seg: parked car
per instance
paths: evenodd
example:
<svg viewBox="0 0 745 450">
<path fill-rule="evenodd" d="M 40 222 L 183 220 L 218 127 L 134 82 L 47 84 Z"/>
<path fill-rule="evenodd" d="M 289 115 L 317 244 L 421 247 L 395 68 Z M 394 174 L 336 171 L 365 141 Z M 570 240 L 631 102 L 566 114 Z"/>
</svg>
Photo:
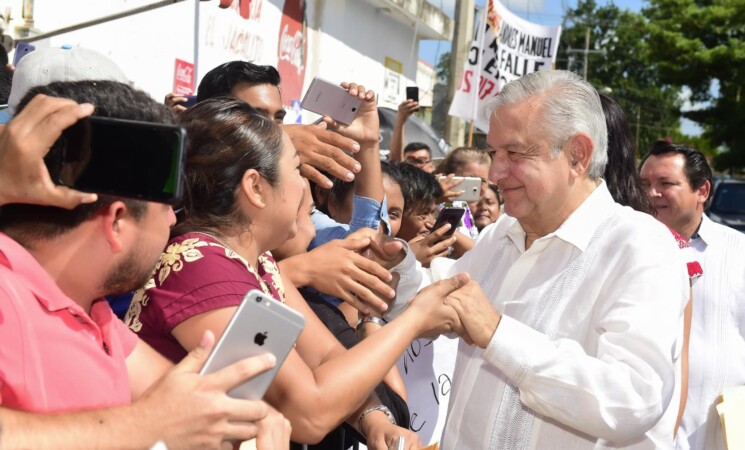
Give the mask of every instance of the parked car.
<svg viewBox="0 0 745 450">
<path fill-rule="evenodd" d="M 741 232 L 745 233 L 745 180 L 724 179 L 715 184 L 712 200 L 707 212 L 712 221 L 734 228 Z"/>
</svg>

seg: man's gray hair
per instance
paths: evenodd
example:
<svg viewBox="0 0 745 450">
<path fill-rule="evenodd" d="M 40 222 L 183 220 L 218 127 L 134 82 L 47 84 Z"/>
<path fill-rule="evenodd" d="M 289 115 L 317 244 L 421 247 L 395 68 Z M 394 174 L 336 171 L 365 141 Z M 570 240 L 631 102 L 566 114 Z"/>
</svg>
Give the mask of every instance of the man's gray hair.
<svg viewBox="0 0 745 450">
<path fill-rule="evenodd" d="M 514 105 L 539 96 L 543 108 L 542 127 L 547 133 L 554 155 L 558 155 L 565 142 L 576 132 L 586 132 L 594 142 L 594 151 L 588 167 L 588 176 L 594 180 L 602 178 L 607 160 L 607 129 L 604 115 L 598 94 L 594 87 L 579 76 L 569 71 L 548 70 L 530 73 L 507 84 L 499 94 L 486 105 L 485 110 L 488 119 L 499 108 Z"/>
</svg>

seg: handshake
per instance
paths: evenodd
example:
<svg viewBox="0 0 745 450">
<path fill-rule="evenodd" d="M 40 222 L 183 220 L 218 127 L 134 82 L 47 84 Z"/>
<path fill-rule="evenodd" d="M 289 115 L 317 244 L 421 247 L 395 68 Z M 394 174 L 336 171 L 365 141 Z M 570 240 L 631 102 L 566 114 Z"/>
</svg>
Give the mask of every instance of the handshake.
<svg viewBox="0 0 745 450">
<path fill-rule="evenodd" d="M 472 280 L 467 273 L 460 273 L 450 278 L 441 280 L 419 291 L 409 303 L 401 318 L 407 315 L 415 316 L 418 321 L 419 337 L 432 338 L 445 333 L 456 333 L 470 345 L 476 345 L 484 349 L 488 345 L 501 319 L 501 315 L 492 306 L 478 283 Z"/>
</svg>

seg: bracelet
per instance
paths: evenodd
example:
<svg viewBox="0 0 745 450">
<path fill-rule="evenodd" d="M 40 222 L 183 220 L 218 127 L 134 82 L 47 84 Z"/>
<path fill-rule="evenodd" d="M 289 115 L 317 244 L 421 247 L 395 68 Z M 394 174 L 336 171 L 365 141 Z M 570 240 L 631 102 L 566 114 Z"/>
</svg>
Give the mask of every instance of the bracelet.
<svg viewBox="0 0 745 450">
<path fill-rule="evenodd" d="M 363 324 L 368 322 L 377 324 L 381 326 L 387 325 L 387 321 L 381 317 L 373 316 L 364 316 L 360 318 L 359 318 L 357 323 L 357 327 L 358 327 Z"/>
<path fill-rule="evenodd" d="M 397 425 L 395 418 L 389 408 L 382 404 L 381 404 L 367 408 L 361 415 L 358 420 L 358 429 L 361 435 L 367 439 L 362 429 L 362 423 L 364 418 L 370 413 L 375 411 L 379 411 L 385 413 L 386 417 L 393 425 Z"/>
</svg>

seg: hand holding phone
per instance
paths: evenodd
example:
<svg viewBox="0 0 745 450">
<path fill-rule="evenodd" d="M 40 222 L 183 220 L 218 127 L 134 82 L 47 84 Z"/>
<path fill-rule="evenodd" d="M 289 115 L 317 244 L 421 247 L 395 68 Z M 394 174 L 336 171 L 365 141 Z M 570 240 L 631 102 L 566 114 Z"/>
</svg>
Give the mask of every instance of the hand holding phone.
<svg viewBox="0 0 745 450">
<path fill-rule="evenodd" d="M 451 228 L 445 232 L 444 236 L 452 236 L 459 224 L 465 212 L 465 208 L 451 207 L 446 207 L 441 210 L 435 223 L 432 229 L 434 231 L 440 228 L 447 223 L 451 224 Z"/>
<path fill-rule="evenodd" d="M 411 87 L 406 87 L 406 98 L 407 100 L 411 100 L 418 103 L 419 101 L 419 88 L 415 86 Z"/>
<path fill-rule="evenodd" d="M 273 368 L 256 376 L 231 390 L 228 394 L 235 398 L 257 400 L 262 398 L 305 325 L 303 316 L 282 303 L 257 290 L 251 290 L 245 296 L 201 370 L 200 374 L 212 373 L 243 359 L 265 353 L 271 353 L 276 357 L 277 363 Z"/>
<path fill-rule="evenodd" d="M 175 204 L 180 200 L 184 158 L 185 130 L 179 126 L 90 116 L 82 119 L 63 131 L 61 137 L 55 142 L 45 160 L 55 183 L 82 191 L 163 203 Z"/>
<path fill-rule="evenodd" d="M 351 124 L 356 117 L 362 103 L 362 100 L 357 97 L 350 95 L 348 91 L 340 86 L 332 83 L 316 76 L 312 81 L 301 103 L 302 108 L 331 118 L 340 123 L 347 125 Z"/>
<path fill-rule="evenodd" d="M 481 186 L 482 182 L 481 178 L 475 177 L 452 177 L 451 182 L 459 182 L 454 185 L 456 190 L 463 191 L 460 195 L 448 198 L 448 201 L 457 201 L 474 202 L 480 200 Z M 438 182 L 442 182 L 447 177 L 443 176 L 439 176 Z"/>
</svg>

